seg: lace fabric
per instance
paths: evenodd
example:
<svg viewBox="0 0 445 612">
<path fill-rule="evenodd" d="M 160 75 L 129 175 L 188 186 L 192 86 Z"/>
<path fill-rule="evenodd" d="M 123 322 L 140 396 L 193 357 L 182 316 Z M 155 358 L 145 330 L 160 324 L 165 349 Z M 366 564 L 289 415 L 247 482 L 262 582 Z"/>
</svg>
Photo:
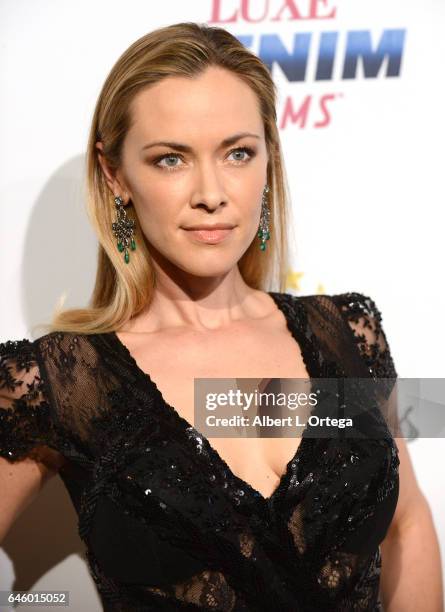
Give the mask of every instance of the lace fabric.
<svg viewBox="0 0 445 612">
<path fill-rule="evenodd" d="M 381 564 L 380 548 L 397 505 L 399 483 L 397 446 L 391 435 L 363 439 L 345 438 L 313 438 L 305 434 L 272 496 L 266 498 L 232 472 L 206 438 L 167 404 L 152 379 L 140 369 L 114 333 L 85 335 L 54 332 L 32 342 L 25 339 L 0 343 L 0 454 L 11 462 L 52 452 L 64 461 L 59 473 L 77 510 L 79 533 L 86 545 L 88 564 L 105 609 L 111 612 L 144 610 L 297 611 L 381 610 L 379 587 Z M 377 388 L 383 417 L 394 414 L 393 384 L 397 376 L 377 307 L 372 299 L 359 293 L 303 296 L 269 292 L 285 316 L 290 333 L 298 343 L 310 378 L 362 377 L 386 382 Z"/>
</svg>

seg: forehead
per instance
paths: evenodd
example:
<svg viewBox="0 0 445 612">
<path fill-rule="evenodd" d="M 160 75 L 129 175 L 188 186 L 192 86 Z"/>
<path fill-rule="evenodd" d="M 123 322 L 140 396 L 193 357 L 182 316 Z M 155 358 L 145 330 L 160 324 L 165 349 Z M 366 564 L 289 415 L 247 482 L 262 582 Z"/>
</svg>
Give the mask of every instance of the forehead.
<svg viewBox="0 0 445 612">
<path fill-rule="evenodd" d="M 131 103 L 130 110 L 132 121 L 130 132 L 133 138 L 144 138 L 159 135 L 194 139 L 198 137 L 234 133 L 238 131 L 255 131 L 262 134 L 262 121 L 257 97 L 250 87 L 232 72 L 216 67 L 210 67 L 204 73 L 192 78 L 169 76 L 154 85 L 148 87 L 137 94 Z"/>
</svg>

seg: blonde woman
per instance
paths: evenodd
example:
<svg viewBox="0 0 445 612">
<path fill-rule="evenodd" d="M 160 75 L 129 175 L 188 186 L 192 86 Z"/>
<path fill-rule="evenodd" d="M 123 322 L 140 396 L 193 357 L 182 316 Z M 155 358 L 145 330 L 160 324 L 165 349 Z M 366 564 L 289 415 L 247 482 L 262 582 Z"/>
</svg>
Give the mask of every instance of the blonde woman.
<svg viewBox="0 0 445 612">
<path fill-rule="evenodd" d="M 0 538 L 46 480 L 58 472 L 70 494 L 79 519 L 79 532 L 86 545 L 89 565 L 105 610 L 128 612 L 139 610 L 303 611 L 380 610 L 382 598 L 387 612 L 437 612 L 440 607 L 439 551 L 428 505 L 418 487 L 403 439 L 389 435 L 372 438 L 295 437 L 207 438 L 194 427 L 194 378 L 389 378 L 397 376 L 376 305 L 371 298 L 355 292 L 335 295 L 294 296 L 283 291 L 287 261 L 288 199 L 275 110 L 276 91 L 266 66 L 224 29 L 183 22 L 157 30 L 137 40 L 116 62 L 101 91 L 93 118 L 87 152 L 89 215 L 99 240 L 96 285 L 88 308 L 58 312 L 42 338 L 5 341 L 1 346 Z"/>
</svg>

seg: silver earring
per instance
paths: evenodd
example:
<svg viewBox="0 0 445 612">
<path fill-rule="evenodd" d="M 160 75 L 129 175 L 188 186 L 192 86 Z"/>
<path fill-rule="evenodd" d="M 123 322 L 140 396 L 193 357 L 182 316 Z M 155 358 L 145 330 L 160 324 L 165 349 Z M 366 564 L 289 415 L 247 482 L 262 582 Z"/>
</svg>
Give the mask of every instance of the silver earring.
<svg viewBox="0 0 445 612">
<path fill-rule="evenodd" d="M 125 251 L 124 257 L 125 263 L 129 263 L 130 256 L 129 258 L 128 246 L 130 245 L 131 250 L 135 250 L 136 246 L 134 238 L 134 230 L 135 224 L 134 220 L 127 218 L 127 214 L 123 203 L 123 199 L 118 195 L 114 200 L 116 207 L 116 216 L 117 214 L 116 222 L 112 224 L 112 229 L 115 236 L 118 240 L 117 245 L 119 252 Z"/>
<path fill-rule="evenodd" d="M 270 210 L 268 204 L 266 195 L 269 191 L 268 185 L 266 185 L 263 191 L 262 198 L 262 204 L 260 221 L 259 228 L 257 236 L 261 239 L 260 248 L 263 252 L 266 248 L 266 241 L 270 239 L 270 229 L 269 225 L 270 217 Z"/>
</svg>

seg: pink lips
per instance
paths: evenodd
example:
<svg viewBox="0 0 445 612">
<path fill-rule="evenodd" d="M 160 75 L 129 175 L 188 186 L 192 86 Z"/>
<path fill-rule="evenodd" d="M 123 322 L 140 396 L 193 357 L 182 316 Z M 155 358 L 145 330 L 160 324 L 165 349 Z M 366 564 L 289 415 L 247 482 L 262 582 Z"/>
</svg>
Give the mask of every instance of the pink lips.
<svg viewBox="0 0 445 612">
<path fill-rule="evenodd" d="M 197 240 L 203 242 L 211 244 L 215 244 L 220 242 L 226 238 L 233 230 L 233 229 L 226 228 L 228 229 L 214 229 L 212 230 L 208 229 L 188 230 L 184 230 L 191 236 Z"/>
</svg>

